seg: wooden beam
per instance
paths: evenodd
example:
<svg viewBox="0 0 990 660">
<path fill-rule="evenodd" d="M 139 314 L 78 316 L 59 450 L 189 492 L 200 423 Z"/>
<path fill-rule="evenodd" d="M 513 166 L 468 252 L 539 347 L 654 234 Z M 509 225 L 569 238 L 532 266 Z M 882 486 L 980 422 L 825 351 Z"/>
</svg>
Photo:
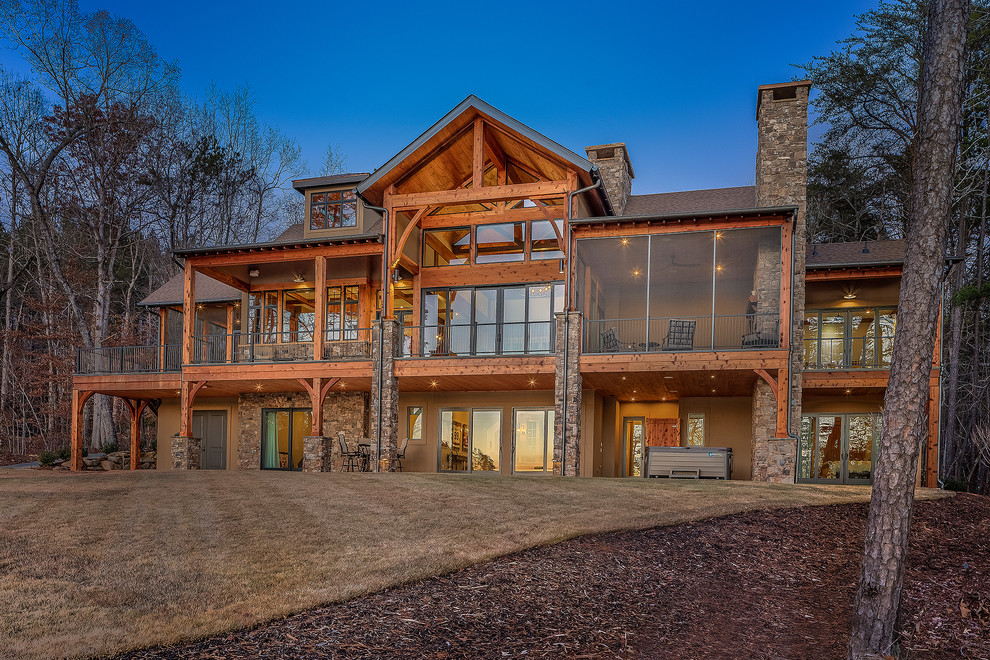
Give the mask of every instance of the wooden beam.
<svg viewBox="0 0 990 660">
<path fill-rule="evenodd" d="M 200 267 L 196 269 L 201 273 L 210 277 L 222 283 L 237 289 L 243 292 L 250 292 L 250 286 L 248 283 L 238 279 L 231 275 L 215 267 Z"/>
<path fill-rule="evenodd" d="M 939 388 L 937 384 L 930 385 L 927 405 L 928 411 L 928 429 L 926 447 L 926 468 L 923 483 L 924 487 L 936 488 L 938 484 L 939 422 Z"/>
<path fill-rule="evenodd" d="M 249 252 L 185 257 L 187 262 L 193 261 L 197 269 L 212 266 L 240 265 L 245 266 L 298 261 L 309 261 L 321 255 L 329 259 L 379 255 L 383 253 L 384 247 L 381 242 L 361 242 L 344 245 L 330 245 L 293 248 L 279 248 L 275 247 Z"/>
<path fill-rule="evenodd" d="M 427 206 L 418 210 L 410 221 L 406 226 L 402 234 L 396 244 L 393 254 L 398 255 L 392 265 L 393 270 L 398 264 L 405 244 L 412 232 L 420 222 L 421 220 L 433 207 Z"/>
<path fill-rule="evenodd" d="M 82 414 L 85 404 L 93 394 L 95 392 L 89 391 L 84 391 L 73 389 L 72 392 L 71 431 L 70 448 L 70 468 L 74 471 L 78 471 L 82 469 Z"/>
<path fill-rule="evenodd" d="M 191 260 L 187 259 L 184 266 L 183 316 L 182 359 L 182 364 L 191 364 L 193 360 L 196 311 L 195 298 L 195 272 Z"/>
<path fill-rule="evenodd" d="M 159 367 L 158 371 L 163 372 L 166 366 L 167 324 L 167 319 L 168 309 L 164 307 L 159 309 L 160 323 Z"/>
<path fill-rule="evenodd" d="M 226 361 L 229 365 L 233 363 L 233 347 L 234 325 L 234 308 L 233 304 L 228 303 L 226 310 Z"/>
<path fill-rule="evenodd" d="M 498 185 L 505 185 L 505 174 L 507 162 L 504 152 L 498 143 L 491 131 L 485 131 L 483 137 L 485 152 L 497 169 L 500 179 Z"/>
<path fill-rule="evenodd" d="M 546 220 L 550 223 L 554 231 L 559 248 L 565 255 L 567 254 L 565 240 L 557 225 L 557 220 L 562 219 L 562 215 L 560 218 L 554 218 L 547 206 L 542 200 L 533 200 L 536 205 L 544 215 Z"/>
<path fill-rule="evenodd" d="M 299 378 L 296 380 L 306 389 L 311 401 L 311 436 L 320 437 L 324 436 L 323 415 L 323 404 L 326 396 L 332 387 L 337 384 L 340 380 L 339 378 L 324 379 L 320 377 L 314 377 L 311 384 L 309 379 Z"/>
<path fill-rule="evenodd" d="M 417 263 L 405 254 L 400 254 L 397 264 L 402 266 L 414 276 L 419 274 L 420 269 Z"/>
<path fill-rule="evenodd" d="M 902 273 L 902 266 L 885 266 L 887 267 L 839 268 L 831 268 L 827 269 L 809 268 L 806 273 L 806 281 L 810 282 L 817 281 L 828 281 L 837 280 L 899 277 Z"/>
<path fill-rule="evenodd" d="M 473 168 L 472 185 L 474 189 L 481 189 L 484 185 L 483 181 L 484 175 L 484 123 L 479 115 L 474 121 L 473 136 Z"/>
<path fill-rule="evenodd" d="M 397 194 L 392 197 L 395 210 L 407 210 L 427 205 L 466 204 L 552 197 L 558 197 L 568 192 L 568 183 L 564 181 L 541 182 L 477 188 L 465 188 L 443 191 Z"/>
<path fill-rule="evenodd" d="M 206 384 L 207 380 L 194 381 L 183 381 L 180 391 L 180 422 L 179 437 L 192 437 L 192 422 L 193 404 L 198 393 Z"/>
<path fill-rule="evenodd" d="M 539 208 L 535 207 L 507 208 L 500 213 L 491 211 L 472 211 L 460 213 L 452 213 L 426 216 L 421 220 L 420 224 L 423 229 L 433 229 L 449 227 L 461 227 L 469 225 L 497 222 L 519 222 L 527 220 L 537 220 L 545 218 L 544 214 Z M 563 204 L 548 205 L 548 208 L 555 210 L 559 209 L 559 218 L 563 219 L 566 210 Z M 548 201 L 557 198 L 552 197 L 544 199 Z"/>
<path fill-rule="evenodd" d="M 129 399 L 124 400 L 128 402 L 131 412 L 131 437 L 130 460 L 130 470 L 135 471 L 140 468 L 140 455 L 141 451 L 140 434 L 140 422 L 144 411 L 151 401 L 145 400 L 135 400 L 134 405 L 130 405 Z"/>
</svg>

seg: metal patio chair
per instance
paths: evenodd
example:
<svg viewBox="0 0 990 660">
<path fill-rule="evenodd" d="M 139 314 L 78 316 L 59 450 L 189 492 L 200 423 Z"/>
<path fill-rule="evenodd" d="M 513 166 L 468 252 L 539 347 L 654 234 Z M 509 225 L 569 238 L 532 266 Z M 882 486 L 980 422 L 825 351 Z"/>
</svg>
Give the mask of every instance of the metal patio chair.
<svg viewBox="0 0 990 660">
<path fill-rule="evenodd" d="M 338 433 L 338 441 L 342 458 L 341 471 L 347 471 L 352 472 L 359 468 L 362 457 L 362 452 L 358 449 L 353 451 L 349 450 L 348 446 L 344 438 L 344 432 Z"/>
<path fill-rule="evenodd" d="M 667 336 L 663 339 L 662 350 L 666 351 L 693 350 L 694 346 L 694 339 L 696 324 L 695 320 L 671 319 L 669 323 Z"/>
</svg>

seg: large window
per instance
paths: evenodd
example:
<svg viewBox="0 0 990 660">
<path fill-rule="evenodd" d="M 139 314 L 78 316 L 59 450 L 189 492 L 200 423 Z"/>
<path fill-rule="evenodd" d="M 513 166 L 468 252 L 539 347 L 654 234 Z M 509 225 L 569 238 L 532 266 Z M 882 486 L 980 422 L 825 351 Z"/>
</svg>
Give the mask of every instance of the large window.
<svg viewBox="0 0 990 660">
<path fill-rule="evenodd" d="M 498 409 L 449 409 L 440 411 L 440 433 L 439 470 L 447 472 L 495 472 L 499 470 L 501 446 L 501 419 L 502 411 Z"/>
<path fill-rule="evenodd" d="M 513 473 L 537 474 L 552 473 L 554 418 L 554 408 L 541 408 L 539 409 L 518 409 L 514 410 L 513 439 Z"/>
<path fill-rule="evenodd" d="M 521 222 L 483 225 L 477 227 L 476 246 L 477 253 L 476 264 L 524 261 L 525 256 L 526 230 L 526 224 Z"/>
<path fill-rule="evenodd" d="M 332 341 L 351 340 L 358 339 L 359 317 L 359 287 L 355 284 L 345 286 L 329 286 L 327 292 L 327 340 Z"/>
<path fill-rule="evenodd" d="M 705 413 L 688 413 L 688 423 L 686 441 L 687 446 L 705 446 Z"/>
<path fill-rule="evenodd" d="M 445 288 L 428 290 L 424 293 L 423 302 L 422 354 L 426 356 L 526 354 L 533 353 L 545 354 L 553 351 L 553 315 L 564 308 L 564 287 L 559 282 L 521 286 Z"/>
<path fill-rule="evenodd" d="M 249 297 L 249 326 L 250 338 L 253 343 L 276 343 L 278 338 L 278 292 L 274 291 L 250 293 Z"/>
<path fill-rule="evenodd" d="M 585 350 L 589 353 L 759 349 L 779 347 L 782 267 L 780 227 L 766 227 L 599 238 L 582 238 L 577 241 L 577 281 L 576 302 L 586 318 Z"/>
<path fill-rule="evenodd" d="M 263 419 L 262 432 L 262 459 L 261 468 L 266 469 L 297 470 L 302 469 L 303 451 L 303 438 L 312 432 L 312 418 L 310 409 L 263 409 L 262 414 Z"/>
<path fill-rule="evenodd" d="M 310 217 L 310 227 L 314 230 L 344 227 L 355 227 L 357 223 L 357 206 L 355 190 L 346 190 L 311 194 Z"/>
<path fill-rule="evenodd" d="M 455 228 L 451 229 L 429 230 L 424 232 L 423 251 L 423 266 L 443 266 L 467 264 L 470 260 L 471 246 L 471 230 L 467 228 Z"/>
<path fill-rule="evenodd" d="M 563 259 L 564 255 L 560 248 L 557 236 L 564 237 L 564 228 L 562 220 L 553 221 L 558 231 L 554 231 L 554 227 L 549 220 L 532 221 L 531 260 L 542 260 Z"/>
<path fill-rule="evenodd" d="M 282 321 L 282 343 L 301 342 L 308 342 L 313 340 L 313 332 L 315 320 L 315 289 L 298 289 L 296 290 L 287 290 L 283 292 Z"/>
<path fill-rule="evenodd" d="M 407 433 L 406 438 L 410 441 L 415 442 L 419 442 L 423 440 L 423 406 L 411 406 L 407 408 Z"/>
<path fill-rule="evenodd" d="M 889 369 L 898 312 L 895 308 L 863 308 L 857 309 L 837 309 L 806 312 L 804 326 L 804 344 L 805 368 L 810 370 Z"/>
</svg>

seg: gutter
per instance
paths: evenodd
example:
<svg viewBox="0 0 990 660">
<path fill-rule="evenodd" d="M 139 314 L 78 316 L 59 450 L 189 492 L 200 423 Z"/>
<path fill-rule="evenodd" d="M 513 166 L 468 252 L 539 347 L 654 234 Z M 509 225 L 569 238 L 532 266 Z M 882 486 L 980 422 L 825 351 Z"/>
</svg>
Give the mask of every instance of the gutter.
<svg viewBox="0 0 990 660">
<path fill-rule="evenodd" d="M 382 278 L 381 293 L 382 307 L 379 319 L 379 346 L 378 385 L 377 391 L 378 401 L 378 409 L 376 455 L 376 471 L 380 468 L 383 425 L 382 419 L 383 415 L 382 396 L 383 392 L 384 358 L 383 352 L 384 346 L 384 325 L 388 312 L 388 300 L 387 289 L 389 285 L 388 264 L 389 259 L 387 241 L 389 222 L 389 211 L 385 208 L 371 205 L 362 197 L 365 208 L 381 212 L 383 217 L 382 224 L 382 241 L 385 245 L 382 257 Z"/>
<path fill-rule="evenodd" d="M 596 175 L 597 181 L 591 185 L 569 193 L 567 197 L 567 252 L 565 280 L 565 297 L 567 304 L 565 311 L 564 330 L 564 356 L 562 380 L 563 388 L 561 406 L 561 476 L 566 476 L 566 447 L 568 400 L 567 392 L 568 386 L 568 361 L 570 313 L 572 309 L 571 300 L 571 286 L 572 248 L 571 227 L 573 211 L 573 197 L 595 189 L 603 188 L 603 179 L 597 175 L 597 167 L 592 169 Z"/>
<path fill-rule="evenodd" d="M 644 214 L 574 219 L 569 219 L 569 224 L 576 226 L 609 223 L 620 223 L 632 221 L 667 220 L 710 218 L 726 216 L 762 214 L 763 215 L 775 215 L 790 214 L 792 220 L 799 207 L 795 205 L 753 208 L 685 212 L 665 214 Z"/>
</svg>

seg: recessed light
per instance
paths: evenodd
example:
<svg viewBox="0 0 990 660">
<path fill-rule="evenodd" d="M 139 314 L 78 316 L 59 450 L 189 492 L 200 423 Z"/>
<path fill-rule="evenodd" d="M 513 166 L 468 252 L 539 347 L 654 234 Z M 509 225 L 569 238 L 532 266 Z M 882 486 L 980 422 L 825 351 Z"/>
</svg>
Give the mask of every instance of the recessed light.
<svg viewBox="0 0 990 660">
<path fill-rule="evenodd" d="M 430 383 L 431 387 L 437 388 L 438 382 L 435 380 L 431 380 Z"/>
<path fill-rule="evenodd" d="M 847 300 L 851 300 L 856 298 L 856 294 L 851 292 L 844 295 L 843 298 Z"/>
</svg>

